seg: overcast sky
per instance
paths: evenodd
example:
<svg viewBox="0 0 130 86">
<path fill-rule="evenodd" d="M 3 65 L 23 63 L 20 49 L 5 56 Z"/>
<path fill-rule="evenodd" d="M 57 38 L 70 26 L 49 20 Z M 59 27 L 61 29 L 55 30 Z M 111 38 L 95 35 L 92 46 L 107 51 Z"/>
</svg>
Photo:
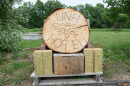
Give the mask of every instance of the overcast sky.
<svg viewBox="0 0 130 86">
<path fill-rule="evenodd" d="M 104 5 L 106 8 L 107 4 L 102 2 L 104 1 L 102 0 L 57 0 L 64 4 L 68 6 L 75 6 L 80 4 L 84 4 L 83 5 L 87 3 L 92 5 L 95 6 L 96 6 L 97 3 L 105 4 Z M 35 4 L 37 0 L 23 0 L 23 2 L 30 2 L 28 1 L 33 2 L 33 4 Z M 40 0 L 44 3 L 48 1 L 46 0 Z M 19 5 L 15 4 L 16 9 Z"/>
</svg>

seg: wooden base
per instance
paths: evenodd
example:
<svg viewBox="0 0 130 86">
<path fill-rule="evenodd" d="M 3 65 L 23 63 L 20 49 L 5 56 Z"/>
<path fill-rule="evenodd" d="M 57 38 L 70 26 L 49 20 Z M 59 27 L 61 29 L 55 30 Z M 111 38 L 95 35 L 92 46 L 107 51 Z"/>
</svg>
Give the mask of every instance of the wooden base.
<svg viewBox="0 0 130 86">
<path fill-rule="evenodd" d="M 104 74 L 102 72 L 98 73 L 89 73 L 79 74 L 65 75 L 55 75 L 41 76 L 35 76 L 35 72 L 34 71 L 31 75 L 32 78 L 34 78 L 33 86 L 37 86 L 50 85 L 65 85 L 80 84 L 90 84 L 94 83 L 92 84 L 97 83 L 102 83 L 102 81 L 100 77 L 101 74 Z M 88 75 L 94 75 L 95 77 L 96 78 L 91 78 L 77 79 L 59 79 L 45 80 L 39 78 L 41 78 L 45 77 L 43 78 L 48 77 L 60 77 L 75 76 L 87 76 Z"/>
</svg>

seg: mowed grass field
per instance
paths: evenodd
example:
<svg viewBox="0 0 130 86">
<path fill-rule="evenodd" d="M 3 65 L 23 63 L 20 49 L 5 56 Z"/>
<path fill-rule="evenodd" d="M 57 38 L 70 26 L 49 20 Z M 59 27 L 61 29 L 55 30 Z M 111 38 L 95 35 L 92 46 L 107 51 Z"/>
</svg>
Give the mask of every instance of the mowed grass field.
<svg viewBox="0 0 130 86">
<path fill-rule="evenodd" d="M 130 72 L 130 32 L 106 32 L 98 31 L 94 31 L 90 33 L 90 41 L 95 44 L 97 43 L 101 43 L 100 45 L 108 47 L 109 48 L 103 48 L 104 52 L 103 50 L 104 57 L 103 55 L 103 69 L 104 73 L 103 76 L 106 77 L 112 77 L 113 74 L 126 74 Z"/>
<path fill-rule="evenodd" d="M 99 43 L 99 42 L 103 45 L 109 47 L 120 45 L 124 44 L 122 45 L 127 44 L 129 47 L 130 43 L 130 32 L 110 32 L 96 31 L 92 31 L 90 34 L 90 41 L 92 41 L 94 43 Z"/>
<path fill-rule="evenodd" d="M 92 33 L 91 31 L 90 37 L 90 41 L 95 44 L 97 43 L 101 43 L 100 45 L 108 47 L 107 50 L 105 47 L 104 50 L 104 58 L 109 58 L 113 57 L 114 60 L 121 60 L 130 59 L 130 32 L 107 32 L 93 31 Z"/>
<path fill-rule="evenodd" d="M 100 45 L 108 47 L 109 48 L 103 48 L 103 55 L 104 53 L 103 60 L 103 77 L 110 77 L 112 80 L 112 75 L 118 73 L 118 75 L 123 73 L 124 74 L 130 73 L 130 32 L 119 32 L 95 31 L 91 31 L 90 35 L 90 39 L 91 43 L 95 44 L 100 43 L 101 43 Z M 31 81 L 30 75 L 34 69 L 33 60 L 28 60 L 25 58 L 30 58 L 30 56 L 33 52 L 35 50 L 25 50 L 26 51 L 22 51 L 14 53 L 13 54 L 10 60 L 8 59 L 1 60 L 2 63 L 0 65 L 0 86 L 8 85 L 11 84 L 15 85 L 17 84 L 21 84 L 22 81 L 27 80 Z M 21 47 L 24 49 L 24 48 L 39 47 L 43 42 L 43 40 L 41 39 L 37 40 L 23 40 L 23 42 L 21 42 Z"/>
</svg>

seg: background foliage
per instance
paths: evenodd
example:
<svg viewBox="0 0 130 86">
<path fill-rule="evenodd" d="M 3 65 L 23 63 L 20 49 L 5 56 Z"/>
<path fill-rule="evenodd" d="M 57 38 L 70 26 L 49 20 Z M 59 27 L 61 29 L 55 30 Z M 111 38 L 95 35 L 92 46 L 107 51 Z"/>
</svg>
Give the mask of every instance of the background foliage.
<svg viewBox="0 0 130 86">
<path fill-rule="evenodd" d="M 17 3 L 21 1 L 19 0 L 1 0 L 0 5 L 0 13 L 1 11 L 0 16 L 0 51 L 15 51 L 19 49 L 19 43 L 20 43 L 22 39 L 21 35 L 21 31 L 20 30 L 22 29 L 22 25 L 18 24 L 19 21 L 23 21 L 22 20 L 23 17 L 18 14 L 17 12 L 13 7 L 14 3 Z"/>
<path fill-rule="evenodd" d="M 24 23 L 20 23 L 23 27 L 30 28 L 40 28 L 42 27 L 44 22 L 49 15 L 51 11 L 55 8 L 61 7 L 63 8 L 67 8 L 67 7 L 76 9 L 84 15 L 86 19 L 90 19 L 91 28 L 112 28 L 110 27 L 119 28 L 129 28 L 130 26 L 129 21 L 130 23 L 130 17 L 129 12 L 130 1 L 128 0 L 104 0 L 105 3 L 108 3 L 108 7 L 105 8 L 103 4 L 98 3 L 95 7 L 91 5 L 86 3 L 85 5 L 79 4 L 81 5 L 73 6 L 68 6 L 64 4 L 57 0 L 49 0 L 45 3 L 44 3 L 39 0 L 36 0 L 38 1 L 34 4 L 31 2 L 26 2 L 21 6 L 15 9 L 15 10 L 19 11 L 19 15 L 20 13 L 24 18 L 28 19 L 28 22 Z"/>
</svg>

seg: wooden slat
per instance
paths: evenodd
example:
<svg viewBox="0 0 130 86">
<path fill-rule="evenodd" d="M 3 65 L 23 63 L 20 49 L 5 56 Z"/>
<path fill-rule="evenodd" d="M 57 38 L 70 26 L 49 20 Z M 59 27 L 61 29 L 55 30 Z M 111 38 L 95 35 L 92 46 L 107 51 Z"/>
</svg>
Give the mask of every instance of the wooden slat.
<svg viewBox="0 0 130 86">
<path fill-rule="evenodd" d="M 44 75 L 52 75 L 53 74 L 52 67 L 52 50 L 44 50 L 43 53 L 43 64 L 44 68 L 43 69 Z"/>
<path fill-rule="evenodd" d="M 94 72 L 102 72 L 102 68 L 103 58 L 103 49 L 99 48 L 94 48 Z"/>
<path fill-rule="evenodd" d="M 33 54 L 34 60 L 34 66 L 35 72 L 37 76 L 42 75 L 44 74 L 43 69 L 43 52 L 42 54 L 43 50 L 35 50 Z"/>
<path fill-rule="evenodd" d="M 36 73 L 34 71 L 31 75 L 32 78 L 37 77 L 61 77 L 74 76 L 80 76 L 93 75 L 99 75 L 104 73 L 102 72 L 92 73 L 88 73 L 78 74 L 74 74 L 62 75 L 53 75 L 55 74 L 51 75 L 42 75 L 38 76 L 34 74 Z"/>
<path fill-rule="evenodd" d="M 85 84 L 98 83 L 102 83 L 102 82 L 101 78 L 99 82 L 97 82 L 92 78 L 86 78 L 84 79 L 67 79 L 53 80 L 41 80 L 39 84 L 39 86 L 48 85 L 65 85 L 78 84 Z M 36 83 L 32 84 L 35 86 L 34 84 Z"/>
<path fill-rule="evenodd" d="M 84 48 L 85 61 L 85 73 L 93 73 L 93 61 L 94 53 L 94 49 L 92 48 L 86 48 L 85 50 Z"/>
</svg>

